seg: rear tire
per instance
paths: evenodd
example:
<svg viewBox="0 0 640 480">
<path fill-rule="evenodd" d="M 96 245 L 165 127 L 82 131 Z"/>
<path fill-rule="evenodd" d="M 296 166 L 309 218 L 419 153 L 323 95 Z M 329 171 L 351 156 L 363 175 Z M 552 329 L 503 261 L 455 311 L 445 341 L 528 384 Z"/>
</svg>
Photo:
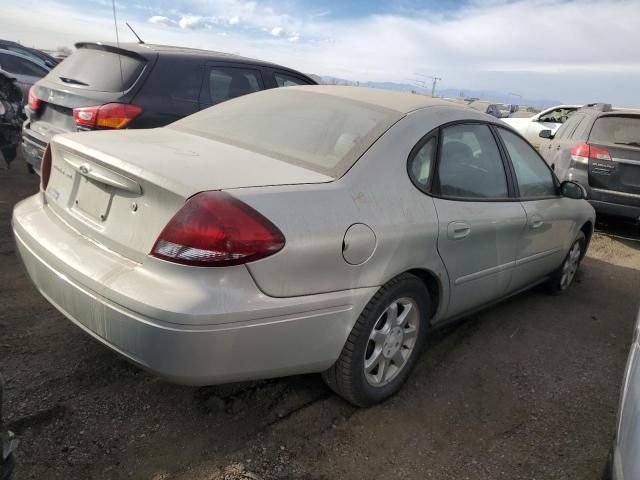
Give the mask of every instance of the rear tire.
<svg viewBox="0 0 640 480">
<path fill-rule="evenodd" d="M 321 375 L 330 388 L 355 406 L 365 407 L 381 402 L 396 393 L 414 368 L 426 338 L 428 326 L 428 313 L 430 309 L 429 294 L 423 282 L 412 274 L 401 274 L 390 281 L 380 289 L 368 303 L 357 320 L 336 363 Z"/>
<path fill-rule="evenodd" d="M 573 283 L 577 274 L 581 261 L 584 256 L 586 247 L 586 238 L 584 233 L 580 232 L 574 241 L 562 264 L 546 285 L 548 293 L 556 295 L 561 294 L 568 290 Z"/>
</svg>

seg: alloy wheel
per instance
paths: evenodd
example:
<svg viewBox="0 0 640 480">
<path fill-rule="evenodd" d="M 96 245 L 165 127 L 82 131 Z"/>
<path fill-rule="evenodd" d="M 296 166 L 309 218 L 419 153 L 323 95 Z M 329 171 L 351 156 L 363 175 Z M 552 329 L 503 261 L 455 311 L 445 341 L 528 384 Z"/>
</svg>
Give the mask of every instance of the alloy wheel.
<svg viewBox="0 0 640 480">
<path fill-rule="evenodd" d="M 578 268 L 582 253 L 581 248 L 581 244 L 579 241 L 574 243 L 562 267 L 560 283 L 560 288 L 563 290 L 567 289 L 571 284 L 574 278 Z"/>
<path fill-rule="evenodd" d="M 402 371 L 415 348 L 418 332 L 420 315 L 418 305 L 413 299 L 404 297 L 392 302 L 377 319 L 370 334 L 365 351 L 364 362 L 365 378 L 371 386 L 380 387 L 389 383 Z"/>
</svg>

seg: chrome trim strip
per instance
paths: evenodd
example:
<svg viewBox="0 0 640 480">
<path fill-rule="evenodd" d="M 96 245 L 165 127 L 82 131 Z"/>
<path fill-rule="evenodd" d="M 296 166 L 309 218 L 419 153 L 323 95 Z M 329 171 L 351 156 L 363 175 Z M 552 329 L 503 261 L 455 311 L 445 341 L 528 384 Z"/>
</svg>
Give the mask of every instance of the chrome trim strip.
<svg viewBox="0 0 640 480">
<path fill-rule="evenodd" d="M 612 161 L 625 164 L 636 165 L 640 166 L 640 160 L 635 160 L 619 158 L 612 157 L 611 159 Z"/>
<path fill-rule="evenodd" d="M 591 188 L 592 191 L 604 194 L 610 195 L 627 197 L 636 198 L 640 198 L 640 194 L 636 194 L 625 192 L 595 188 Z M 593 199 L 591 200 L 596 200 L 597 202 L 597 199 Z"/>
<path fill-rule="evenodd" d="M 136 181 L 95 164 L 87 162 L 79 158 L 71 158 L 65 152 L 64 157 L 65 162 L 80 174 L 87 177 L 107 185 L 139 195 L 142 192 L 141 187 Z"/>
</svg>

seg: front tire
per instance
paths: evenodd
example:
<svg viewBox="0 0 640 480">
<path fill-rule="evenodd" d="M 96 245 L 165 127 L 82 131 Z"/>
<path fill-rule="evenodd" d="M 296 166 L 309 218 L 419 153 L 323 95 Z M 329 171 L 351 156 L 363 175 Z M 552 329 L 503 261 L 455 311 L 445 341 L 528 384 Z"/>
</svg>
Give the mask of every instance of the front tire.
<svg viewBox="0 0 640 480">
<path fill-rule="evenodd" d="M 323 378 L 332 390 L 356 406 L 364 407 L 381 402 L 396 393 L 414 368 L 426 338 L 430 305 L 428 291 L 420 279 L 410 274 L 402 274 L 393 279 L 380 289 L 369 302 L 357 320 L 336 363 L 322 374 Z"/>
<path fill-rule="evenodd" d="M 580 265 L 580 263 L 586 252 L 586 238 L 584 233 L 582 231 L 574 241 L 560 268 L 555 272 L 547 285 L 548 292 L 552 294 L 560 294 L 568 290 L 573 283 Z"/>
</svg>

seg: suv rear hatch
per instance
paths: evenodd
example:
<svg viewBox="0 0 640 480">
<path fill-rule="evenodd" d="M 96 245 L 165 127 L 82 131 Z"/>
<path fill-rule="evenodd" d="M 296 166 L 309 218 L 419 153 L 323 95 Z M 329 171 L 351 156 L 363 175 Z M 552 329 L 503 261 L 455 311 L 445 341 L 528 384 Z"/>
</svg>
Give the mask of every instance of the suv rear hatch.
<svg viewBox="0 0 640 480">
<path fill-rule="evenodd" d="M 332 181 L 332 177 L 258 153 L 199 136 L 166 128 L 147 130 L 106 131 L 75 135 L 60 135 L 51 142 L 52 163 L 45 195 L 48 205 L 55 214 L 82 235 L 124 257 L 140 262 L 148 255 L 162 230 L 187 199 L 202 191 L 304 183 L 320 183 Z"/>
<path fill-rule="evenodd" d="M 589 185 L 594 188 L 625 194 L 640 195 L 640 116 L 634 115 L 614 114 L 616 115 L 603 115 L 596 120 L 590 134 L 588 142 L 590 147 L 589 164 Z"/>
<path fill-rule="evenodd" d="M 94 43 L 79 43 L 75 52 L 57 66 L 45 77 L 36 83 L 33 88 L 34 99 L 30 98 L 29 119 L 24 132 L 27 145 L 37 150 L 42 154 L 51 137 L 56 134 L 89 129 L 84 126 L 78 125 L 74 119 L 73 108 L 90 107 L 113 103 L 130 104 L 145 77 L 157 59 L 157 53 L 140 49 L 135 51 L 106 44 Z M 33 103 L 37 103 L 37 108 L 33 108 Z"/>
</svg>

